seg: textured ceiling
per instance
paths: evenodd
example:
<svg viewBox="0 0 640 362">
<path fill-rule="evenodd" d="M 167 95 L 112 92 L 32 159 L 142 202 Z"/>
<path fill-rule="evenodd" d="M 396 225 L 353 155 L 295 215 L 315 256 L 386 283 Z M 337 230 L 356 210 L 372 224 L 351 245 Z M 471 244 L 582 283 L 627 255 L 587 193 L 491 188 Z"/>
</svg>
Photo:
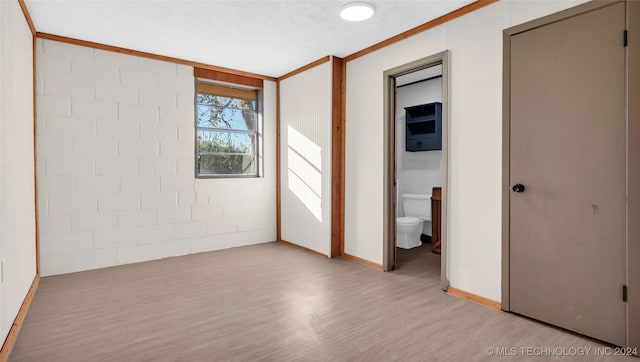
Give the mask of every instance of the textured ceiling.
<svg viewBox="0 0 640 362">
<path fill-rule="evenodd" d="M 344 22 L 338 15 L 339 8 L 348 1 L 314 0 L 209 0 L 203 1 L 183 0 L 103 1 L 91 0 L 73 1 L 51 0 L 25 0 L 38 32 L 48 33 L 163 55 L 277 77 L 327 55 L 346 56 L 473 2 L 473 0 L 445 0 L 397 1 L 369 0 L 377 9 L 372 19 L 358 23 Z"/>
</svg>

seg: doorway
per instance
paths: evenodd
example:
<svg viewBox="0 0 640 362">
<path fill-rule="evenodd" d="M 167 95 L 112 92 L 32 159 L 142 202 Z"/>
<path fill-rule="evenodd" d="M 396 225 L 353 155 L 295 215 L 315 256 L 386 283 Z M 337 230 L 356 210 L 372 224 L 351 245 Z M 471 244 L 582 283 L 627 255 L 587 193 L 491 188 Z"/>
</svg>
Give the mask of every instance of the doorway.
<svg viewBox="0 0 640 362">
<path fill-rule="evenodd" d="M 630 249 L 628 227 L 628 177 L 630 166 L 627 155 L 631 140 L 627 128 L 627 56 L 624 40 L 627 14 L 625 1 L 588 3 L 505 31 L 504 93 L 503 256 L 503 293 L 502 308 L 619 346 L 629 345 L 628 333 L 635 327 L 628 323 L 632 304 L 627 304 L 627 286 L 631 277 L 626 269 Z"/>
<path fill-rule="evenodd" d="M 434 215 L 430 215 L 432 220 L 427 220 L 426 231 L 420 240 L 427 242 L 430 236 L 431 223 L 436 222 L 440 228 L 440 255 L 439 259 L 440 285 L 444 291 L 448 285 L 446 275 L 446 197 L 447 193 L 448 103 L 448 86 L 449 76 L 448 52 L 445 51 L 389 70 L 384 72 L 384 120 L 385 124 L 384 133 L 385 180 L 384 191 L 384 255 L 383 266 L 385 271 L 394 271 L 398 266 L 398 258 L 396 224 L 398 214 L 404 216 L 403 212 L 399 212 L 399 207 L 403 207 L 402 194 L 411 194 L 418 196 L 432 196 L 432 182 L 425 182 L 424 186 L 414 185 L 398 185 L 399 170 L 398 139 L 402 138 L 405 149 L 410 151 L 435 150 L 430 156 L 439 158 L 437 166 L 441 174 L 440 185 L 440 220 L 434 220 Z M 407 135 L 399 131 L 404 125 L 396 124 L 397 112 L 404 112 L 405 107 L 410 111 L 415 107 L 418 113 L 425 111 L 417 108 L 433 107 L 434 112 L 440 112 L 441 123 L 431 131 L 441 132 L 441 144 L 428 146 L 421 142 L 431 142 L 428 140 L 416 139 L 414 144 L 405 143 Z M 436 79 L 442 94 L 434 99 L 426 97 L 424 104 L 412 105 L 417 102 L 411 99 L 400 105 L 395 98 L 399 87 L 420 83 L 426 79 Z M 429 249 L 427 253 L 431 254 L 431 245 L 426 244 L 416 249 Z M 416 160 L 410 159 L 401 161 L 411 162 Z M 421 156 L 409 155 L 414 158 Z M 423 255 L 432 258 L 432 255 Z M 419 254 L 427 254 L 420 252 L 415 252 Z"/>
</svg>

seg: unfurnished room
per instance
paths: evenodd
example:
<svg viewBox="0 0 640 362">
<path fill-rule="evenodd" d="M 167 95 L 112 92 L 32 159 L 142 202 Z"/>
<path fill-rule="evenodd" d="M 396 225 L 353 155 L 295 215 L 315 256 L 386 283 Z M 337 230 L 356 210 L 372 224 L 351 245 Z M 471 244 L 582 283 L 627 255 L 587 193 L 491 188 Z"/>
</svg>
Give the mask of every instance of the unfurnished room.
<svg viewBox="0 0 640 362">
<path fill-rule="evenodd" d="M 640 0 L 315 0 L 0 0 L 0 333 L 3 340 L 0 361 L 449 361 L 509 359 L 638 360 L 640 345 L 640 23 Z"/>
</svg>

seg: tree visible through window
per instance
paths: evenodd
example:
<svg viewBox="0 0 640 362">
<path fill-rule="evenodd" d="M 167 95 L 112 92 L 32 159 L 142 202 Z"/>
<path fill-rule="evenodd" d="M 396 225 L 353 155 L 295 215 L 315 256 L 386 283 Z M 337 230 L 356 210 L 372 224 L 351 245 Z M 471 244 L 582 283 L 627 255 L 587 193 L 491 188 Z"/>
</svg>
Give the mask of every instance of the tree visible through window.
<svg viewBox="0 0 640 362">
<path fill-rule="evenodd" d="M 197 83 L 196 116 L 196 176 L 201 177 L 230 176 L 234 175 L 245 176 L 258 176 L 258 138 L 259 132 L 257 91 L 225 87 L 206 83 Z"/>
</svg>

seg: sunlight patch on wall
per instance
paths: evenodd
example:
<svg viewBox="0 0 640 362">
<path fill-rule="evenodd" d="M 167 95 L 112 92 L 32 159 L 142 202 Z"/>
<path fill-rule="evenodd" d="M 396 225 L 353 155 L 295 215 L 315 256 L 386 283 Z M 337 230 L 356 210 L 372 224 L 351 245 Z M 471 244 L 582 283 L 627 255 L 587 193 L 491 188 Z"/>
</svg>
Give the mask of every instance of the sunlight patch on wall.
<svg viewBox="0 0 640 362">
<path fill-rule="evenodd" d="M 306 137 L 296 130 L 289 126 L 288 133 L 288 188 L 321 223 L 322 219 L 322 178 L 321 167 L 322 161 L 321 148 Z"/>
<path fill-rule="evenodd" d="M 322 148 L 316 144 L 300 132 L 288 125 L 288 146 L 297 152 L 319 171 L 322 171 Z"/>
</svg>

